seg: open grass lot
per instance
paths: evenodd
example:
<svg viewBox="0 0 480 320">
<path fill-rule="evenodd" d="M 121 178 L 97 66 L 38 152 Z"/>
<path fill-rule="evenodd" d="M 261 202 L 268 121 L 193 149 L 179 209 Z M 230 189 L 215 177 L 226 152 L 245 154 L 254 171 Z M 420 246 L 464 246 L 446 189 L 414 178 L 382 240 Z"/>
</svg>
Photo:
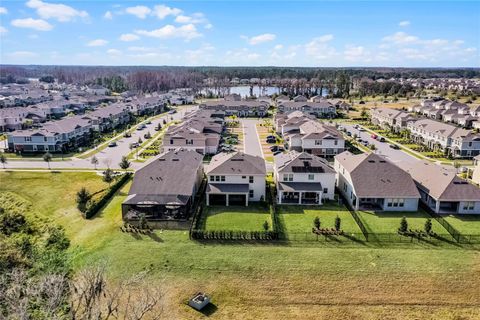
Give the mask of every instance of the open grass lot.
<svg viewBox="0 0 480 320">
<path fill-rule="evenodd" d="M 321 228 L 334 228 L 334 223 L 337 216 L 341 218 L 341 229 L 347 233 L 361 233 L 361 231 L 348 210 L 342 205 L 338 205 L 334 203 L 328 203 L 321 206 L 308 206 L 282 205 L 278 206 L 280 222 L 282 223 L 287 234 L 302 233 L 311 233 L 315 217 L 319 217 L 321 224 Z"/>
<path fill-rule="evenodd" d="M 112 281 L 120 280 L 147 270 L 151 283 L 162 282 L 167 290 L 165 309 L 167 319 L 206 319 L 205 315 L 196 312 L 184 304 L 196 290 L 205 290 L 212 296 L 215 307 L 209 308 L 209 319 L 416 319 L 480 319 L 480 252 L 471 248 L 452 245 L 434 247 L 424 243 L 401 244 L 384 247 L 351 243 L 339 246 L 334 243 L 283 244 L 207 243 L 192 242 L 185 231 L 158 231 L 151 236 L 123 233 L 118 229 L 121 224 L 120 206 L 130 186 L 125 186 L 98 216 L 88 222 L 80 218 L 74 203 L 74 195 L 80 185 L 104 188 L 101 178 L 93 174 L 65 173 L 57 174 L 34 172 L 0 174 L 0 192 L 11 191 L 33 203 L 33 211 L 43 217 L 50 217 L 65 226 L 72 240 L 73 266 L 76 269 L 103 261 L 107 265 Z"/>
<path fill-rule="evenodd" d="M 445 218 L 454 228 L 462 234 L 467 235 L 480 235 L 480 215 L 451 215 Z"/>
<path fill-rule="evenodd" d="M 270 214 L 268 209 L 260 206 L 251 204 L 247 207 L 237 206 L 231 206 L 227 207 L 221 206 L 212 206 L 206 207 L 203 216 L 203 222 L 206 230 L 252 231 L 263 231 L 263 225 L 266 220 L 271 228 L 272 224 Z"/>
<path fill-rule="evenodd" d="M 369 232 L 378 233 L 396 233 L 400 225 L 400 220 L 405 216 L 407 220 L 409 229 L 413 229 L 424 230 L 424 225 L 427 219 L 432 217 L 423 211 L 421 210 L 417 212 L 382 212 L 360 211 L 358 213 L 359 217 L 361 218 Z M 436 221 L 432 218 L 432 231 L 438 234 L 448 234 L 448 232 Z"/>
</svg>

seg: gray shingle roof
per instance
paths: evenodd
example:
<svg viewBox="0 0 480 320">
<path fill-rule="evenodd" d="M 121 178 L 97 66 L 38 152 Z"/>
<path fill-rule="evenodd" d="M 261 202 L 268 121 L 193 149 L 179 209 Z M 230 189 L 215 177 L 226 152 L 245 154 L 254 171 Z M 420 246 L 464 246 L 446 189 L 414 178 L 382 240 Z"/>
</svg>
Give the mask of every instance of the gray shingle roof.
<svg viewBox="0 0 480 320">
<path fill-rule="evenodd" d="M 240 175 L 266 175 L 266 167 L 264 159 L 260 157 L 247 154 L 239 152 L 234 152 L 232 153 L 221 153 L 214 156 L 211 160 L 210 164 L 206 168 L 206 174 L 209 175 L 215 174 L 220 175 L 227 175 L 231 174 Z"/>
</svg>

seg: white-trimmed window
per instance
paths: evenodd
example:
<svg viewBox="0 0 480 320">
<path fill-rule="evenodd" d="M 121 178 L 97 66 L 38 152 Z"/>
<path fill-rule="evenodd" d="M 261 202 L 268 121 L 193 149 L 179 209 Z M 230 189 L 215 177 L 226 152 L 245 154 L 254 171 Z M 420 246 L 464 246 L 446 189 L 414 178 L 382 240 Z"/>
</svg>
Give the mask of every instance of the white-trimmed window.
<svg viewBox="0 0 480 320">
<path fill-rule="evenodd" d="M 293 181 L 293 174 L 284 174 L 283 177 L 283 181 L 288 182 L 286 181 L 291 181 L 289 182 Z"/>
<path fill-rule="evenodd" d="M 314 176 L 315 178 L 314 174 L 308 174 L 308 180 L 314 180 Z"/>
</svg>

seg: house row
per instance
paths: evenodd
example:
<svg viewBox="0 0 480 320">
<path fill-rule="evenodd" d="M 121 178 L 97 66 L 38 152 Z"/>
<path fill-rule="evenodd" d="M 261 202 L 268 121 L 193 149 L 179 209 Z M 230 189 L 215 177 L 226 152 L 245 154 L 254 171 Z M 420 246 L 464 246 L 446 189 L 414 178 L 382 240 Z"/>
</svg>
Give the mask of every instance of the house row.
<svg viewBox="0 0 480 320">
<path fill-rule="evenodd" d="M 126 123 L 130 120 L 130 115 L 128 109 L 123 105 L 112 104 L 108 106 L 99 108 L 91 112 L 81 115 L 77 115 L 53 121 L 49 121 L 43 124 L 39 128 L 24 130 L 16 130 L 7 134 L 8 149 L 12 152 L 64 152 L 72 148 L 84 145 L 91 139 L 91 133 L 94 131 L 102 132 L 117 127 Z"/>
<path fill-rule="evenodd" d="M 470 158 L 480 154 L 480 134 L 472 131 L 461 128 L 454 125 L 441 122 L 429 119 L 423 119 L 412 122 L 408 122 L 407 128 L 410 132 L 411 139 L 417 143 L 425 145 L 432 149 L 442 150 L 449 153 L 454 157 L 461 157 Z"/>
<path fill-rule="evenodd" d="M 406 129 L 408 123 L 416 120 L 417 118 L 408 113 L 398 109 L 386 108 L 380 107 L 382 108 L 373 108 L 370 110 L 371 122 L 385 129 L 390 129 L 396 132 L 400 132 L 402 129 Z"/>
<path fill-rule="evenodd" d="M 293 151 L 275 156 L 274 175 L 276 190 L 275 200 L 278 204 L 301 205 L 321 205 L 335 198 L 335 189 L 354 210 L 372 210 L 390 212 L 415 212 L 422 205 L 439 214 L 480 214 L 480 189 L 460 178 L 454 173 L 432 163 L 414 162 L 395 164 L 383 156 L 372 153 L 355 155 L 347 151 L 336 156 L 333 168 L 324 158 L 303 152 Z M 205 200 L 207 205 L 216 205 L 229 206 L 234 205 L 247 206 L 252 202 L 264 201 L 266 197 L 266 168 L 264 159 L 239 152 L 221 153 L 214 156 L 209 164 L 203 165 L 202 155 L 193 150 L 179 149 L 166 152 L 156 158 L 137 172 L 127 198 L 122 205 L 122 215 L 124 219 L 137 219 L 142 215 L 151 220 L 181 220 L 186 221 L 191 217 L 197 192 L 201 190 L 202 180 L 205 181 Z"/>
<path fill-rule="evenodd" d="M 198 110 L 186 115 L 183 122 L 177 125 L 170 126 L 167 130 L 163 138 L 162 148 L 162 152 L 173 151 L 181 149 L 192 150 L 204 155 L 217 153 L 222 133 L 224 129 L 224 125 L 223 112 L 218 112 L 210 110 Z"/>
<path fill-rule="evenodd" d="M 479 126 L 478 122 L 480 121 L 480 106 L 471 107 L 466 104 L 455 101 L 426 99 L 417 105 L 409 106 L 406 110 L 420 114 L 432 119 L 449 123 L 453 123 L 466 128 L 472 128 L 474 125 Z"/>
<path fill-rule="evenodd" d="M 248 100 L 235 100 L 234 99 L 230 100 L 208 101 L 200 104 L 199 108 L 203 110 L 221 111 L 225 112 L 225 115 L 228 116 L 235 115 L 239 117 L 247 117 L 252 116 L 259 117 L 263 117 L 267 115 L 269 104 L 262 101 Z M 231 99 L 228 95 L 226 99 Z"/>
<path fill-rule="evenodd" d="M 285 114 L 285 113 L 276 114 L 274 119 L 276 132 L 284 138 L 286 147 L 290 150 L 294 150 L 300 152 L 304 152 L 325 157 L 331 157 L 344 151 L 345 149 L 345 141 L 342 134 L 333 126 L 318 122 L 312 115 L 305 114 L 299 110 Z"/>
</svg>

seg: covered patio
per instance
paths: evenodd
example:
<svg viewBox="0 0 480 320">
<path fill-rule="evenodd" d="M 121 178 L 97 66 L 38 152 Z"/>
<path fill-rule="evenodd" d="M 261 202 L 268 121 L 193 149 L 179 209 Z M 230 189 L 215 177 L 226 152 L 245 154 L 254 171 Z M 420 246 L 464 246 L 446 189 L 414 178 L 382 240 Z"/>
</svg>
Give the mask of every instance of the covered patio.
<svg viewBox="0 0 480 320">
<path fill-rule="evenodd" d="M 226 206 L 233 205 L 243 205 L 248 206 L 249 202 L 249 184 L 241 184 L 219 183 L 208 183 L 206 190 L 206 202 L 207 206 L 212 205 L 222 205 Z"/>
<path fill-rule="evenodd" d="M 191 198 L 187 196 L 178 195 L 130 195 L 122 205 L 122 213 L 123 219 L 130 220 L 138 220 L 143 214 L 148 221 L 162 220 L 185 220 L 189 218 L 190 214 Z"/>
<path fill-rule="evenodd" d="M 322 197 L 323 189 L 321 183 L 295 182 L 278 182 L 278 204 L 288 204 L 311 205 L 318 205 L 322 204 Z"/>
</svg>

